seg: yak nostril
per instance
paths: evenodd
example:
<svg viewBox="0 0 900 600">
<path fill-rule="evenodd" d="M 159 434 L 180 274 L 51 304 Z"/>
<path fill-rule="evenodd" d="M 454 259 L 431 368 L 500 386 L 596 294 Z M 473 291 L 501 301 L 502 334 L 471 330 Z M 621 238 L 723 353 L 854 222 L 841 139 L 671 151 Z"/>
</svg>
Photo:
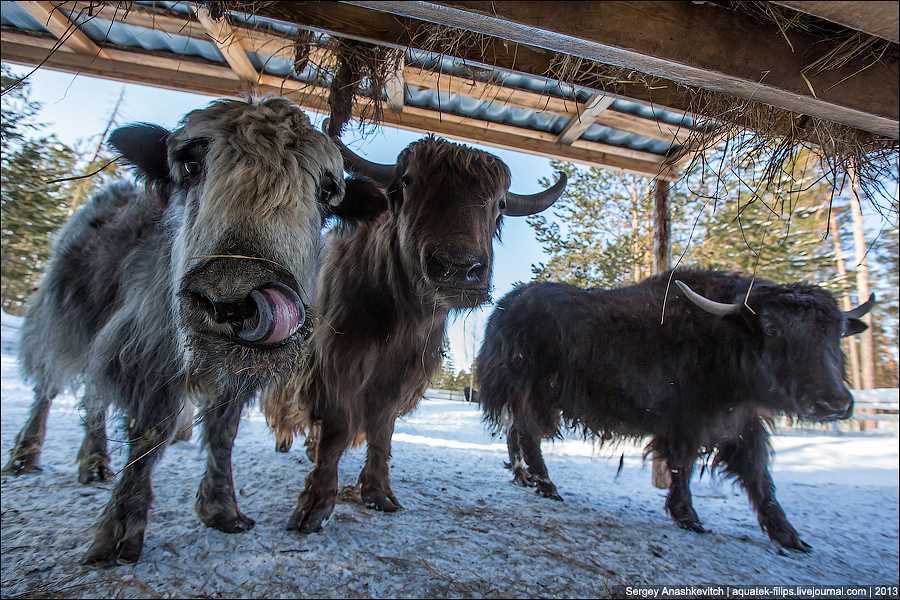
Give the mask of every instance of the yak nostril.
<svg viewBox="0 0 900 600">
<path fill-rule="evenodd" d="M 484 267 L 482 263 L 476 262 L 470 266 L 466 271 L 465 276 L 466 280 L 470 282 L 475 282 L 480 281 L 483 275 L 484 271 Z"/>
</svg>

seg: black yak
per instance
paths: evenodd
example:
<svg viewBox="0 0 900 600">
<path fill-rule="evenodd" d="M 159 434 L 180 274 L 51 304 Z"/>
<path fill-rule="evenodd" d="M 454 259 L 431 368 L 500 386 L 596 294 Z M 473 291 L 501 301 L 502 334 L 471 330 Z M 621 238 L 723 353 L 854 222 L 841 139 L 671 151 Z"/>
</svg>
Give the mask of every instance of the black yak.
<svg viewBox="0 0 900 600">
<path fill-rule="evenodd" d="M 497 431 L 506 426 L 509 456 L 515 483 L 535 486 L 539 495 L 562 500 L 547 471 L 540 449 L 541 438 L 558 434 L 562 426 L 573 427 L 599 440 L 651 437 L 647 452 L 666 460 L 672 479 L 665 507 L 678 526 L 698 532 L 705 531 L 692 505 L 689 482 L 697 458 L 714 452 L 713 463 L 743 484 L 764 531 L 781 546 L 802 551 L 810 549 L 789 522 L 775 496 L 775 488 L 768 468 L 770 452 L 768 422 L 780 413 L 818 421 L 846 418 L 852 413 L 853 398 L 844 383 L 844 361 L 839 339 L 867 328 L 860 319 L 871 307 L 874 299 L 846 314 L 839 310 L 831 294 L 820 287 L 802 284 L 784 285 L 711 271 L 679 271 L 670 289 L 668 272 L 623 289 L 583 289 L 559 283 L 536 283 L 517 287 L 500 301 L 490 318 L 477 361 L 481 404 L 487 422 Z"/>
<path fill-rule="evenodd" d="M 338 461 L 348 445 L 368 441 L 368 457 L 359 478 L 361 498 L 369 507 L 393 513 L 401 506 L 390 485 L 388 464 L 395 419 L 415 408 L 440 365 L 442 340 L 450 311 L 470 309 L 489 300 L 494 240 L 503 216 L 523 216 L 543 211 L 559 198 L 567 184 L 564 176 L 551 188 L 527 197 L 509 192 L 510 174 L 506 164 L 491 154 L 429 136 L 410 145 L 399 156 L 397 165 L 379 165 L 362 159 L 341 145 L 347 171 L 374 179 L 388 190 L 388 207 L 379 217 L 355 227 L 334 232 L 328 242 L 317 286 L 315 304 L 322 322 L 311 338 L 310 366 L 295 385 L 271 389 L 264 404 L 282 449 L 288 444 L 291 433 L 317 423 L 316 463 L 288 525 L 305 533 L 319 530 L 332 515 L 338 490 Z"/>
<path fill-rule="evenodd" d="M 301 368 L 310 328 L 306 313 L 319 261 L 323 220 L 342 209 L 346 190 L 384 202 L 383 193 L 374 184 L 354 181 L 345 186 L 341 155 L 334 143 L 314 128 L 299 106 L 281 97 L 250 101 L 220 101 L 188 114 L 174 132 L 143 123 L 114 130 L 109 143 L 135 167 L 146 184 L 142 188 L 121 180 L 100 191 L 68 221 L 58 235 L 47 270 L 28 307 L 21 340 L 21 363 L 26 377 L 35 383 L 35 398 L 31 414 L 18 437 L 5 471 L 17 474 L 36 470 L 51 401 L 64 389 L 84 386 L 87 432 L 79 457 L 82 481 L 109 476 L 104 421 L 110 402 L 122 410 L 129 447 L 128 461 L 96 528 L 95 539 L 84 559 L 86 563 L 132 562 L 140 558 L 152 495 L 151 470 L 174 433 L 187 397 L 201 401 L 208 465 L 197 495 L 196 510 L 203 523 L 226 532 L 247 531 L 255 522 L 238 510 L 230 459 L 242 409 L 260 387 L 290 370 Z M 365 199 L 351 198 L 349 205 L 365 205 Z"/>
</svg>

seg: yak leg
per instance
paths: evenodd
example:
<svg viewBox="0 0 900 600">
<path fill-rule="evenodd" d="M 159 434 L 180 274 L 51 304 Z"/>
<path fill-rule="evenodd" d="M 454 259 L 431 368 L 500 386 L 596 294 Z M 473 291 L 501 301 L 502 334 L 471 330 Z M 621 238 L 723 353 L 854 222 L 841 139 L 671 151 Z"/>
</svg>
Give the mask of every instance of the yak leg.
<svg viewBox="0 0 900 600">
<path fill-rule="evenodd" d="M 304 442 L 306 456 L 312 463 L 316 463 L 316 456 L 321 430 L 321 423 L 318 421 L 312 421 L 308 426 Z"/>
<path fill-rule="evenodd" d="M 386 512 L 396 512 L 402 508 L 393 492 L 390 484 L 389 463 L 391 455 L 391 441 L 396 417 L 392 414 L 387 415 L 383 413 L 379 415 L 367 415 L 366 427 L 367 445 L 367 460 L 359 476 L 360 491 L 362 500 L 367 507 Z"/>
<path fill-rule="evenodd" d="M 559 501 L 563 501 L 554 483 L 550 480 L 547 468 L 541 452 L 541 434 L 527 429 L 520 424 L 515 427 L 518 431 L 518 439 L 525 461 L 528 465 L 528 478 L 532 484 L 536 486 L 536 492 L 545 497 Z"/>
<path fill-rule="evenodd" d="M 10 453 L 10 458 L 1 471 L 6 474 L 18 475 L 40 470 L 39 461 L 43 443 L 45 438 L 47 421 L 52 402 L 58 392 L 54 389 L 49 389 L 42 385 L 37 385 L 35 389 L 35 397 L 31 407 L 29 417 L 25 424 L 16 437 L 15 444 Z"/>
<path fill-rule="evenodd" d="M 190 442 L 193 434 L 194 412 L 195 407 L 193 401 L 189 398 L 185 398 L 183 406 L 179 413 L 176 422 L 176 428 L 173 443 L 178 442 Z"/>
<path fill-rule="evenodd" d="M 349 421 L 343 410 L 337 407 L 329 406 L 321 421 L 315 466 L 306 478 L 305 487 L 298 500 L 298 504 L 288 522 L 287 529 L 297 529 L 300 533 L 311 533 L 320 531 L 328 522 L 333 514 L 338 490 L 338 464 L 343 453 L 350 444 L 351 436 Z"/>
<path fill-rule="evenodd" d="M 768 435 L 762 423 L 756 422 L 749 427 L 733 442 L 720 446 L 716 460 L 724 465 L 727 472 L 735 476 L 745 490 L 757 514 L 761 528 L 768 534 L 771 539 L 782 547 L 808 553 L 812 547 L 802 540 L 799 534 L 788 520 L 775 495 L 775 486 L 769 470 L 769 452 Z"/>
<path fill-rule="evenodd" d="M 509 469 L 513 472 L 513 483 L 522 487 L 535 486 L 526 469 L 526 464 L 523 456 L 519 437 L 519 433 L 515 425 L 511 425 L 507 432 L 507 445 L 509 457 L 509 463 L 505 463 L 505 467 Z"/>
<path fill-rule="evenodd" d="M 675 452 L 671 446 L 656 439 L 654 443 L 660 456 L 665 460 L 669 470 L 671 481 L 665 504 L 666 510 L 679 527 L 699 533 L 707 532 L 693 507 L 690 486 L 690 481 L 694 466 L 694 458 L 697 452 Z"/>
<path fill-rule="evenodd" d="M 101 565 L 116 561 L 123 563 L 135 563 L 141 556 L 148 514 L 153 495 L 151 480 L 152 471 L 173 433 L 176 420 L 172 417 L 180 407 L 180 399 L 176 393 L 163 392 L 155 397 L 147 398 L 147 406 L 151 410 L 139 411 L 129 418 L 129 425 L 126 429 L 129 440 L 129 451 L 128 460 L 96 527 L 94 541 L 83 558 L 83 564 Z"/>
<path fill-rule="evenodd" d="M 196 511 L 203 524 L 227 533 L 237 533 L 250 530 L 256 522 L 239 511 L 235 495 L 232 468 L 232 451 L 244 402 L 239 399 L 220 400 L 216 398 L 214 406 L 205 412 L 204 423 L 207 454 L 207 467 L 199 488 L 195 505 Z"/>
<path fill-rule="evenodd" d="M 78 465 L 78 479 L 80 483 L 86 484 L 96 481 L 106 481 L 112 478 L 113 474 L 107 449 L 106 422 L 108 404 L 93 394 L 86 393 L 82 401 L 85 412 L 84 423 L 85 436 L 78 453 L 77 461 Z"/>
</svg>

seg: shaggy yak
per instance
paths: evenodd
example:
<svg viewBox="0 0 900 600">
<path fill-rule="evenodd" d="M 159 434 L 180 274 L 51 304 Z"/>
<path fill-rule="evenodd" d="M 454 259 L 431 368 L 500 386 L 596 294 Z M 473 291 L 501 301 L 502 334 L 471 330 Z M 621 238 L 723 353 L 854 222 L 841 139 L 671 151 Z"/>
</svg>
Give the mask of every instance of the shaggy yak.
<svg viewBox="0 0 900 600">
<path fill-rule="evenodd" d="M 359 477 L 361 499 L 368 507 L 390 512 L 402 508 L 390 486 L 388 462 L 395 419 L 415 408 L 441 361 L 441 344 L 450 312 L 472 308 L 488 302 L 493 258 L 492 240 L 498 233 L 503 216 L 525 216 L 543 211 L 559 198 L 567 184 L 564 175 L 552 188 L 527 196 L 511 193 L 509 168 L 492 154 L 429 136 L 410 145 L 399 156 L 397 165 L 379 165 L 362 159 L 340 144 L 348 172 L 365 176 L 383 185 L 388 193 L 388 208 L 375 219 L 334 233 L 328 241 L 316 291 L 316 304 L 322 324 L 312 334 L 309 368 L 294 385 L 271 389 L 264 404 L 282 450 L 289 445 L 291 435 L 317 421 L 315 467 L 310 473 L 288 526 L 305 533 L 319 531 L 333 513 L 338 487 L 338 461 L 350 444 L 368 441 L 367 461 Z"/>
<path fill-rule="evenodd" d="M 704 529 L 692 505 L 689 483 L 695 460 L 714 453 L 713 467 L 720 467 L 743 484 L 764 531 L 780 546 L 806 552 L 810 548 L 792 527 L 775 497 L 775 487 L 768 468 L 770 452 L 768 427 L 774 415 L 785 414 L 818 421 L 848 418 L 854 402 L 843 380 L 844 362 L 839 339 L 866 330 L 860 318 L 871 309 L 874 299 L 847 313 L 840 311 L 829 291 L 805 284 L 784 285 L 711 271 L 680 271 L 665 303 L 665 321 L 660 323 L 670 274 L 663 274 L 622 289 L 583 289 L 555 282 L 518 286 L 501 300 L 490 318 L 477 362 L 481 403 L 487 422 L 497 431 L 506 425 L 510 464 L 516 484 L 535 486 L 540 495 L 561 500 L 541 455 L 540 439 L 558 435 L 562 424 L 601 440 L 652 437 L 646 451 L 666 460 L 672 478 L 665 507 L 678 526 L 701 533 Z"/>
<path fill-rule="evenodd" d="M 187 396 L 198 401 L 202 411 L 208 464 L 197 495 L 196 510 L 203 523 L 226 532 L 247 531 L 255 522 L 237 509 L 230 459 L 242 409 L 258 390 L 288 369 L 301 368 L 310 329 L 306 314 L 321 248 L 320 233 L 325 218 L 342 212 L 342 200 L 364 205 L 366 194 L 384 205 L 383 192 L 372 183 L 359 180 L 343 181 L 342 158 L 335 144 L 315 128 L 297 105 L 280 97 L 247 102 L 222 100 L 188 114 L 173 132 L 148 124 L 127 125 L 111 133 L 110 144 L 137 170 L 145 186 L 117 181 L 98 193 L 70 219 L 59 233 L 47 271 L 30 303 L 23 328 L 20 353 L 24 374 L 34 383 L 35 399 L 29 419 L 20 433 L 5 470 L 16 474 L 36 470 L 51 400 L 64 389 L 84 385 L 87 433 L 79 458 L 82 482 L 109 476 L 104 421 L 109 402 L 122 409 L 129 446 L 128 460 L 99 521 L 84 563 L 133 562 L 140 557 L 151 499 L 151 470 L 174 433 Z"/>
</svg>

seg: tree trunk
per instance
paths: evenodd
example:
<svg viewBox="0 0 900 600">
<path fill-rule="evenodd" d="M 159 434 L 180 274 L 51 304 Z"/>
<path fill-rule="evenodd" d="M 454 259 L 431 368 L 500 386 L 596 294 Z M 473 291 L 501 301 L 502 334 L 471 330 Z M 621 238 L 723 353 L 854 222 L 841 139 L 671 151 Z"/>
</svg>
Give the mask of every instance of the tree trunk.
<svg viewBox="0 0 900 600">
<path fill-rule="evenodd" d="M 657 179 L 655 183 L 653 239 L 654 259 L 654 274 L 661 273 L 671 268 L 671 252 L 669 192 L 669 181 Z M 652 465 L 652 483 L 655 488 L 666 489 L 671 486 L 671 477 L 665 460 L 654 457 Z"/>
<path fill-rule="evenodd" d="M 641 257 L 639 237 L 640 237 L 639 206 L 639 202 L 637 181 L 633 180 L 631 187 L 631 210 L 632 260 L 633 282 L 638 284 L 641 280 Z"/>
<path fill-rule="evenodd" d="M 865 239 L 863 217 L 861 209 L 861 199 L 859 195 L 859 184 L 855 166 L 848 169 L 850 178 L 852 194 L 850 204 L 853 217 L 857 288 L 858 302 L 863 304 L 870 296 L 869 277 L 866 254 L 867 248 Z M 874 372 L 875 362 L 871 315 L 866 315 L 863 319 L 869 328 L 860 335 L 861 382 L 864 389 L 874 389 Z"/>
<path fill-rule="evenodd" d="M 838 222 L 836 209 L 832 209 L 830 216 L 830 229 L 834 245 L 834 250 L 836 265 L 840 279 L 843 283 L 846 279 L 847 275 Z M 858 349 L 857 340 L 855 336 L 850 336 L 843 339 L 847 345 L 850 363 L 850 377 L 851 383 L 854 389 L 861 389 L 861 380 Z M 848 293 L 844 291 L 841 296 L 842 310 L 847 311 L 852 308 L 852 302 Z"/>
</svg>

